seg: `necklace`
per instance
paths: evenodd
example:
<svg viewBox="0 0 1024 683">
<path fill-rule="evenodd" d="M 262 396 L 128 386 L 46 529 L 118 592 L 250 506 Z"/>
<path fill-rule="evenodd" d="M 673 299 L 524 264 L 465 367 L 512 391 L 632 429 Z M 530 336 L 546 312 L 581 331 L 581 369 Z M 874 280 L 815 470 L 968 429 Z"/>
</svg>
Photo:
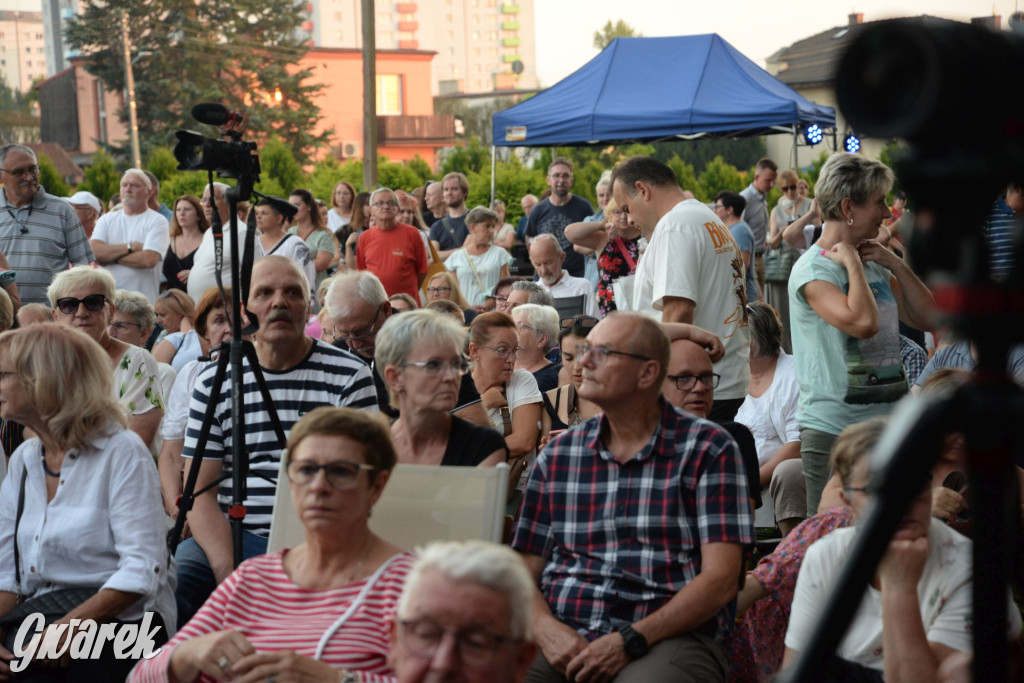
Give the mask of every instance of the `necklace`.
<svg viewBox="0 0 1024 683">
<path fill-rule="evenodd" d="M 44 471 L 46 475 L 55 478 L 60 478 L 61 474 L 60 470 L 55 472 L 49 469 L 47 466 L 45 458 L 45 452 L 40 455 L 42 455 L 42 462 Z"/>
</svg>

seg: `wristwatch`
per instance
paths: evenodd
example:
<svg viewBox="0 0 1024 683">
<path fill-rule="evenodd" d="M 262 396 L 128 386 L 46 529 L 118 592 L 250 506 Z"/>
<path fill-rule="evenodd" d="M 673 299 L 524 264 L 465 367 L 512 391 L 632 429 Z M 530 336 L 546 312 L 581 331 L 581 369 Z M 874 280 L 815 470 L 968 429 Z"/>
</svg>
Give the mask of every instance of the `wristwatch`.
<svg viewBox="0 0 1024 683">
<path fill-rule="evenodd" d="M 641 634 L 635 631 L 631 625 L 627 624 L 619 628 L 618 632 L 622 635 L 624 643 L 624 650 L 627 656 L 632 660 L 645 656 L 649 650 L 649 646 L 645 637 Z"/>
</svg>

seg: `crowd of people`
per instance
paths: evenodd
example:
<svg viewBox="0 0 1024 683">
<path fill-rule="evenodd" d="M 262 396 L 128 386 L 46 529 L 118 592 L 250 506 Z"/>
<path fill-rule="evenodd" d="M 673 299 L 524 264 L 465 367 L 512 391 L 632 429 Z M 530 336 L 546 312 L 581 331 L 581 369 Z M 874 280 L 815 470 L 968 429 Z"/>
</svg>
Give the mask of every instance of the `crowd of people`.
<svg viewBox="0 0 1024 683">
<path fill-rule="evenodd" d="M 904 258 L 902 243 L 911 212 L 887 203 L 895 178 L 884 164 L 847 152 L 831 156 L 813 184 L 763 158 L 742 193 L 722 189 L 708 205 L 680 186 L 671 168 L 650 156 L 626 158 L 599 179 L 596 208 L 573 192 L 573 164 L 557 157 L 547 169 L 548 193 L 517 198 L 527 213 L 517 226 L 505 221 L 505 202 L 468 208 L 468 178 L 456 171 L 418 188 L 358 188 L 341 181 L 323 202 L 303 187 L 250 204 L 231 201 L 223 183 L 161 205 L 157 178 L 137 168 L 123 173 L 117 207 L 107 209 L 87 191 L 58 199 L 41 187 L 34 152 L 7 144 L 0 157 L 0 681 L 268 681 L 765 681 L 805 651 L 872 495 L 870 454 L 898 400 L 918 392 L 947 392 L 970 379 L 978 349 L 939 328 L 933 295 Z M 822 680 L 959 680 L 970 654 L 971 523 L 963 436 L 953 432 L 884 556 L 862 606 Z M 371 530 L 368 520 L 396 466 L 511 467 L 506 545 L 478 541 L 435 543 L 404 551 Z M 54 656 L 90 622 L 156 626 L 158 655 L 148 658 Z M 1007 276 L 1024 194 L 1015 180 L 996 201 L 987 225 L 994 280 Z M 304 543 L 267 553 L 276 488 L 287 486 L 305 532 Z M 232 338 L 231 288 L 244 297 L 242 377 L 218 379 L 217 364 Z M 231 525 L 235 447 L 247 454 L 239 567 Z M 29 668 L 17 667 L 27 642 L 16 642 L 29 611 L 47 612 L 47 625 Z M 233 205 L 239 212 L 239 248 L 249 241 L 254 254 L 232 265 L 228 232 L 216 240 L 211 225 L 228 224 Z M 1021 615 L 1008 600 L 1007 639 L 1020 643 Z M 165 531 L 188 509 L 184 531 L 170 552 Z M 750 550 L 758 537 L 779 544 L 755 565 Z M 1024 350 L 1014 349 L 1007 371 L 1024 383 Z M 198 493 L 189 507 L 178 505 L 193 466 Z M 234 386 L 241 390 L 245 424 L 233 424 Z"/>
</svg>

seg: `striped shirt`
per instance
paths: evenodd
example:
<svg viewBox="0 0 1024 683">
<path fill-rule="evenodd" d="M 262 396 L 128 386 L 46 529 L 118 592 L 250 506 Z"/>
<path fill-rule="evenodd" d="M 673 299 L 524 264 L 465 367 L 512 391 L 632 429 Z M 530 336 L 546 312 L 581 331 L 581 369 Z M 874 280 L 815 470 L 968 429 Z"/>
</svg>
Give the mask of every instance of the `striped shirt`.
<svg viewBox="0 0 1024 683">
<path fill-rule="evenodd" d="M 61 199 L 48 194 L 41 185 L 29 204 L 19 209 L 8 203 L 5 190 L 0 190 L 0 251 L 6 256 L 11 268 L 17 272 L 18 291 L 23 305 L 29 303 L 42 303 L 49 306 L 46 290 L 55 275 L 74 265 L 86 265 L 94 260 L 84 229 L 74 210 Z"/>
<path fill-rule="evenodd" d="M 373 379 L 367 366 L 349 353 L 314 339 L 309 354 L 297 365 L 283 372 L 261 368 L 286 437 L 301 416 L 320 406 L 330 406 L 377 410 L 377 399 Z M 246 480 L 247 489 L 245 529 L 265 537 L 269 534 L 280 456 L 284 445 L 279 443 L 248 361 L 243 357 L 243 374 L 245 421 L 245 449 L 249 456 L 250 470 Z M 231 372 L 229 366 L 216 401 L 216 406 L 203 458 L 223 460 L 226 478 L 220 485 L 217 499 L 225 513 L 231 503 L 232 483 L 230 476 L 232 459 L 231 428 Z M 190 459 L 194 455 L 216 370 L 216 363 L 210 363 L 197 378 L 190 403 L 183 456 Z"/>
<path fill-rule="evenodd" d="M 167 682 L 170 661 L 174 648 L 185 640 L 227 629 L 239 629 L 258 653 L 291 650 L 302 656 L 314 657 L 323 636 L 348 609 L 365 585 L 365 581 L 325 591 L 303 589 L 292 582 L 283 566 L 284 551 L 258 556 L 243 563 L 216 589 L 198 612 L 154 658 L 140 662 L 128 679 L 133 683 Z M 362 681 L 370 683 L 395 681 L 386 659 L 390 648 L 390 624 L 414 558 L 410 552 L 395 556 L 351 616 L 328 639 L 318 659 L 336 668 L 360 672 Z M 217 680 L 203 673 L 199 680 L 204 683 Z"/>
<path fill-rule="evenodd" d="M 1020 223 L 1013 210 L 1007 205 L 1005 196 L 996 200 L 987 218 L 983 229 L 983 233 L 988 243 L 990 262 L 990 273 L 993 279 L 1000 281 L 1004 279 L 1013 265 L 1014 259 L 1013 251 L 1015 246 L 1015 240 L 1021 229 Z"/>
<path fill-rule="evenodd" d="M 552 440 L 538 457 L 525 490 L 512 547 L 521 552 L 546 558 L 540 588 L 555 617 L 591 640 L 639 620 L 661 608 L 701 572 L 701 546 L 712 543 L 752 544 L 754 535 L 744 467 L 738 447 L 728 433 L 715 424 L 678 410 L 660 397 L 661 419 L 647 445 L 626 463 L 617 462 L 600 440 L 606 418 L 599 414 Z M 720 643 L 733 625 L 725 605 L 707 627 Z"/>
</svg>

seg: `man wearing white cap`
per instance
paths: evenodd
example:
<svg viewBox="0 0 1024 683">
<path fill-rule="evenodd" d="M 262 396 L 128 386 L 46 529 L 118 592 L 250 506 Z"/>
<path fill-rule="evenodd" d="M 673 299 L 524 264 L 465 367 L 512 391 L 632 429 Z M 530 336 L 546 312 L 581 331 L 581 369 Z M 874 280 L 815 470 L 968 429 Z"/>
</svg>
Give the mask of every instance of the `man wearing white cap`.
<svg viewBox="0 0 1024 683">
<path fill-rule="evenodd" d="M 91 238 L 96 222 L 102 213 L 102 205 L 98 198 L 88 191 L 78 191 L 67 200 L 76 213 L 83 227 L 88 238 Z"/>
</svg>

